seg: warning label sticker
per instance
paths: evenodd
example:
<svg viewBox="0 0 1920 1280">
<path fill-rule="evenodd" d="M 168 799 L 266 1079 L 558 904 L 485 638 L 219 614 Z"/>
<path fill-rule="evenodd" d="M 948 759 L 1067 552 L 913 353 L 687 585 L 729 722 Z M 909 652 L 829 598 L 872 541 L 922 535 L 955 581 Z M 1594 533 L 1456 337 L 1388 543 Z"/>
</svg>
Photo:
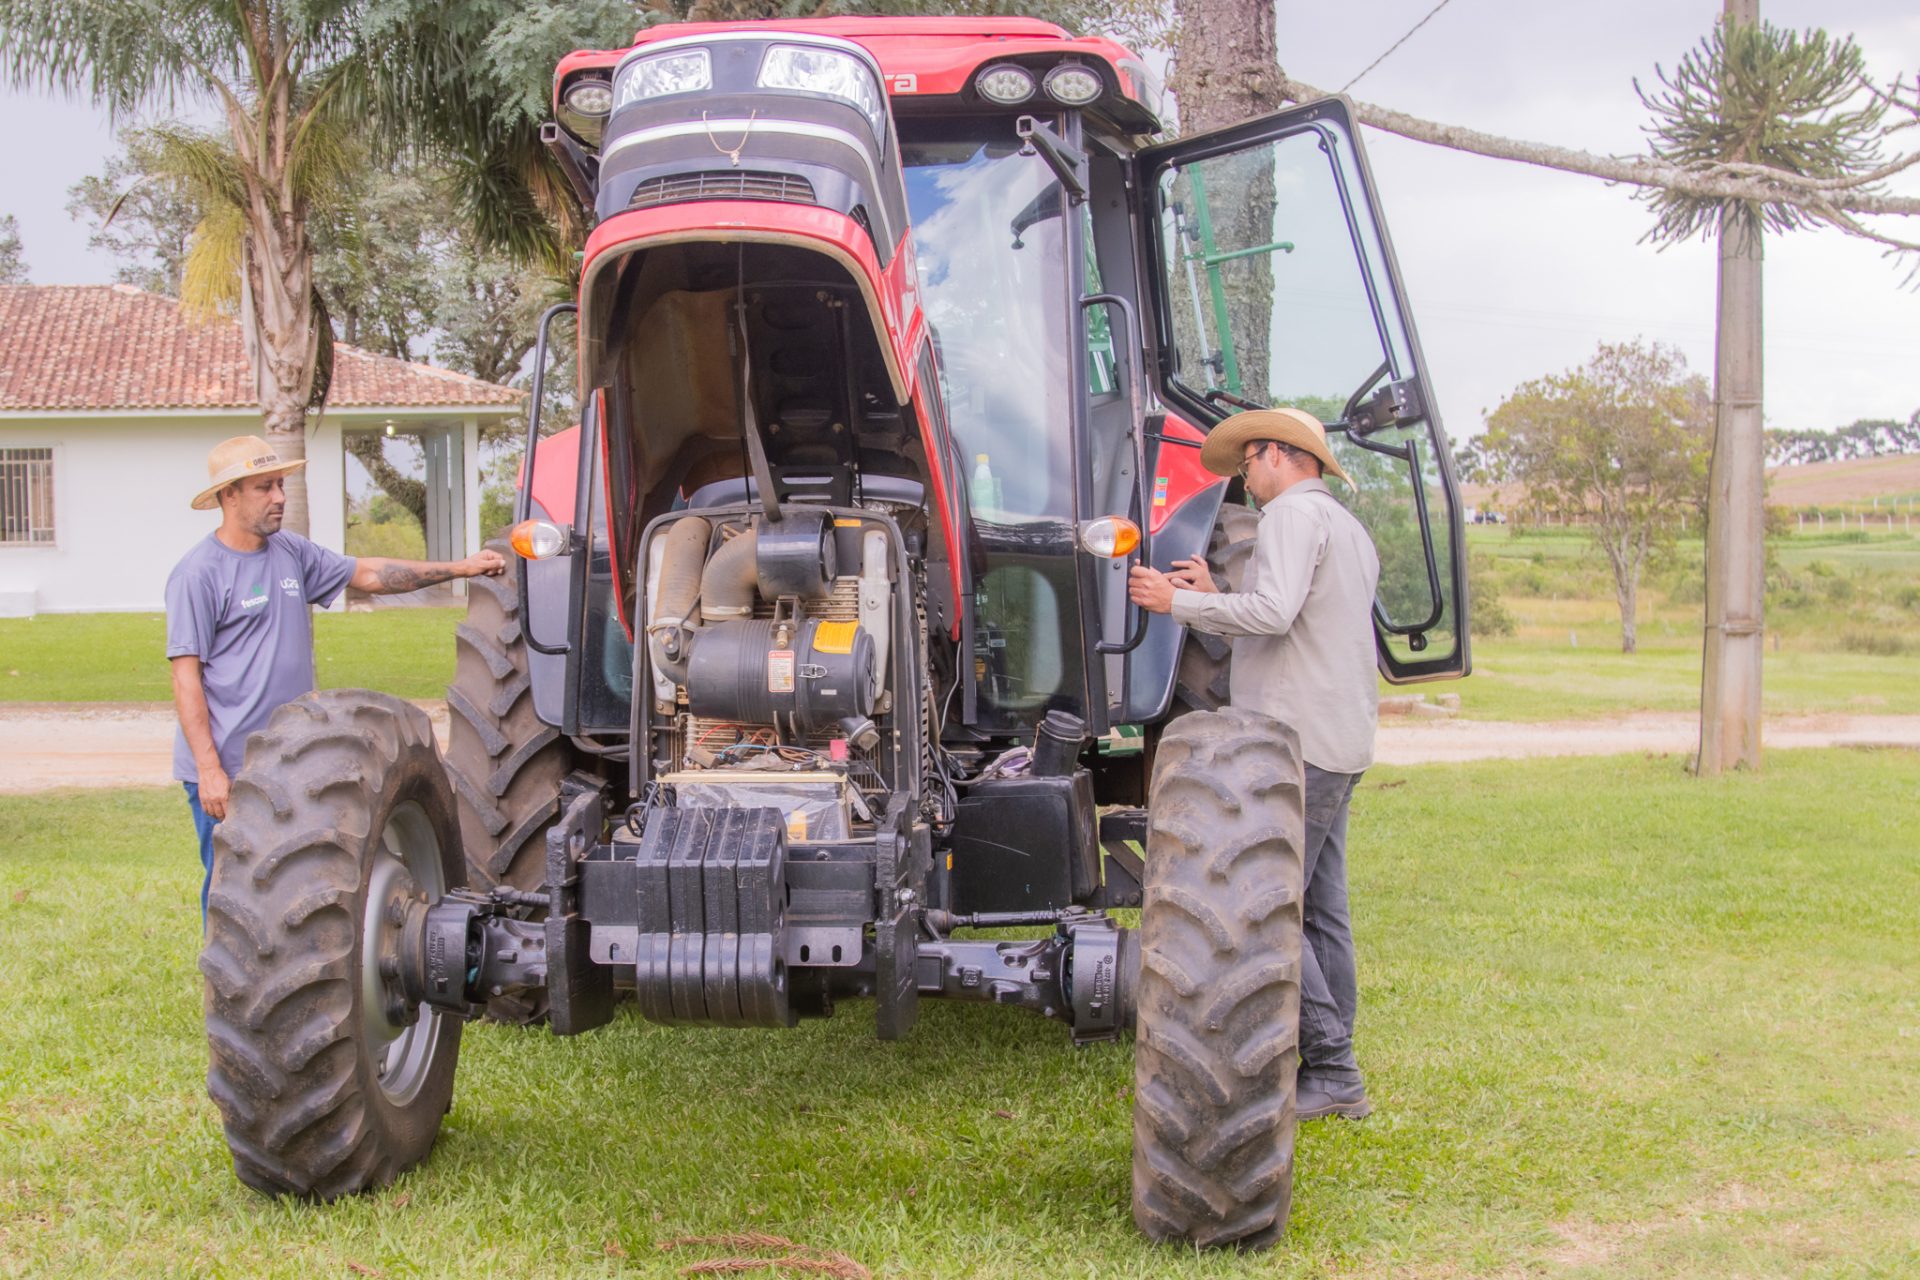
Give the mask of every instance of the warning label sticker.
<svg viewBox="0 0 1920 1280">
<path fill-rule="evenodd" d="M 851 654 L 859 624 L 855 621 L 820 621 L 814 635 L 814 647 L 817 652 L 842 655 Z"/>
<path fill-rule="evenodd" d="M 1152 505 L 1156 507 L 1165 507 L 1168 501 L 1169 478 L 1165 476 L 1156 476 L 1154 485 L 1152 501 Z"/>
<path fill-rule="evenodd" d="M 773 650 L 768 653 L 767 664 L 767 688 L 770 693 L 792 693 L 795 688 L 795 654 L 793 650 Z"/>
</svg>

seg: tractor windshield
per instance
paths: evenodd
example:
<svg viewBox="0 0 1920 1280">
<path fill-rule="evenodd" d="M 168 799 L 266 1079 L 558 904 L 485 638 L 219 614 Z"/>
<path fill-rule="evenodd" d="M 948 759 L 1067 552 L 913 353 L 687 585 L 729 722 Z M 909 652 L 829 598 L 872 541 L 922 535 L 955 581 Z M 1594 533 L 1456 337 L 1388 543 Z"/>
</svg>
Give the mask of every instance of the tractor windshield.
<svg viewBox="0 0 1920 1280">
<path fill-rule="evenodd" d="M 1085 715 L 1083 648 L 1073 544 L 1073 395 L 1066 224 L 1056 179 L 1039 156 L 1021 156 L 1011 118 L 920 121 L 902 129 L 902 155 L 924 306 L 936 342 L 949 421 L 962 449 L 975 536 L 977 725 L 990 731 L 1022 729 L 1052 708 Z"/>
</svg>

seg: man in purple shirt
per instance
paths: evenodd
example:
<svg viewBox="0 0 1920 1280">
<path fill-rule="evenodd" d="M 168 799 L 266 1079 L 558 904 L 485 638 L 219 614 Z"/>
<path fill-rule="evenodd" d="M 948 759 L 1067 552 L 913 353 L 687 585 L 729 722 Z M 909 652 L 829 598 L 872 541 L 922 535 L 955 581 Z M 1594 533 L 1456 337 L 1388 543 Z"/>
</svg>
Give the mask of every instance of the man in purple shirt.
<svg viewBox="0 0 1920 1280">
<path fill-rule="evenodd" d="M 191 502 L 195 510 L 221 510 L 221 524 L 178 561 L 166 584 L 167 648 L 179 727 L 174 750 L 174 777 L 183 783 L 201 847 L 203 922 L 212 866 L 212 831 L 226 815 L 231 776 L 239 771 L 248 734 L 264 727 L 277 708 L 315 688 L 310 606 L 329 604 L 346 585 L 374 594 L 406 592 L 453 579 L 503 573 L 505 562 L 490 549 L 455 563 L 432 563 L 347 557 L 280 529 L 285 507 L 284 476 L 305 466 L 305 461 L 283 462 L 265 440 L 247 435 L 222 442 L 208 456 L 209 485 Z"/>
</svg>

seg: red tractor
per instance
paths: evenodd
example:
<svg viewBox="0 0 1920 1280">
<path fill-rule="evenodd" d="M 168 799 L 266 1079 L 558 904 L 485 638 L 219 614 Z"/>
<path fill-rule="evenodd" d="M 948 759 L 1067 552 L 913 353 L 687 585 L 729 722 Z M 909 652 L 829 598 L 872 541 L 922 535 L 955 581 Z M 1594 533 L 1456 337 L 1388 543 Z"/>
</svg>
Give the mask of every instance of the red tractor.
<svg viewBox="0 0 1920 1280">
<path fill-rule="evenodd" d="M 290 703 L 251 743 L 219 836 L 205 952 L 210 1076 L 240 1179 L 264 1191 L 324 1199 L 381 1185 L 427 1155 L 449 1104 L 463 1021 L 488 1014 L 574 1036 L 607 1023 L 629 992 L 640 1017 L 689 1025 L 784 1027 L 862 1000 L 884 1039 L 906 1035 L 924 998 L 1018 1005 L 1064 1024 L 1076 1045 L 1135 1037 L 1134 1218 L 1154 1239 L 1258 1247 L 1283 1232 L 1291 1191 L 1301 910 L 1302 768 L 1293 729 L 1223 705 L 1226 646 L 1129 606 L 1126 569 L 1206 553 L 1233 579 L 1254 519 L 1237 487 L 1198 466 L 1203 433 L 1238 405 L 1301 404 L 1325 419 L 1383 563 L 1375 614 L 1380 671 L 1399 682 L 1467 672 L 1464 547 L 1450 457 L 1349 106 L 1329 99 L 1211 134 L 1162 143 L 1153 77 L 1124 47 L 1025 19 L 840 19 L 651 27 L 628 50 L 571 54 L 558 68 L 547 141 L 593 223 L 569 312 L 577 310 L 581 426 L 543 440 L 535 389 L 510 576 L 477 583 L 459 641 L 445 762 L 421 711 L 378 693 L 330 690 Z"/>
</svg>

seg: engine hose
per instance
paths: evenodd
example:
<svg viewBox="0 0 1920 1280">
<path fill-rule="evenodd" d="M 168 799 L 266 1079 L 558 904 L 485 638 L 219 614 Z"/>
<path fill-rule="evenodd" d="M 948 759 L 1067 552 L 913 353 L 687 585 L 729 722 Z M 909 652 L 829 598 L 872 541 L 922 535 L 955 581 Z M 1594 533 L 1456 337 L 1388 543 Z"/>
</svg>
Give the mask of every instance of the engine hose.
<svg viewBox="0 0 1920 1280">
<path fill-rule="evenodd" d="M 665 534 L 659 582 L 648 628 L 650 649 L 655 666 L 678 682 L 684 682 L 687 657 L 687 633 L 700 624 L 702 571 L 712 526 L 701 517 L 686 517 L 673 524 Z"/>
<path fill-rule="evenodd" d="M 757 580 L 757 531 L 750 527 L 718 548 L 707 561 L 700 579 L 700 593 L 704 614 L 709 619 L 752 616 Z"/>
</svg>

